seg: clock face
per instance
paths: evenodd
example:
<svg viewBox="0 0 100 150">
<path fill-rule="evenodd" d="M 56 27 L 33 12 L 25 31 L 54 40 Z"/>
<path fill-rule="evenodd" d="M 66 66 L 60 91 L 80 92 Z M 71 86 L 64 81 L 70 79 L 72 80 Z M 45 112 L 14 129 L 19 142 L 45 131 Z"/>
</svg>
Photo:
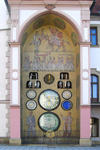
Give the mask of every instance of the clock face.
<svg viewBox="0 0 100 150">
<path fill-rule="evenodd" d="M 62 92 L 62 97 L 65 99 L 69 99 L 73 96 L 72 95 L 71 91 L 67 90 L 66 90 Z"/>
<path fill-rule="evenodd" d="M 47 74 L 44 78 L 44 82 L 47 84 L 52 84 L 54 82 L 54 78 L 53 75 L 49 74 Z"/>
<path fill-rule="evenodd" d="M 34 99 L 36 96 L 36 92 L 33 90 L 29 90 L 29 92 L 28 90 L 26 94 L 29 99 Z"/>
<path fill-rule="evenodd" d="M 57 92 L 53 90 L 47 90 L 43 91 L 39 96 L 39 99 L 38 100 L 39 104 L 43 109 L 48 110 L 53 110 L 57 108 L 59 106 L 60 102 L 60 98 Z"/>
<path fill-rule="evenodd" d="M 26 102 L 26 108 L 30 110 L 35 110 L 37 106 L 37 104 L 34 100 L 30 100 Z"/>
<path fill-rule="evenodd" d="M 39 125 L 40 128 L 45 132 L 49 130 L 56 131 L 59 127 L 60 123 L 60 119 L 59 119 L 58 115 L 54 114 L 56 113 L 47 112 L 45 113 L 44 113 L 40 116 L 38 121 Z"/>
<path fill-rule="evenodd" d="M 65 110 L 70 110 L 71 109 L 73 105 L 71 101 L 67 100 L 66 100 L 62 102 L 62 108 Z"/>
</svg>

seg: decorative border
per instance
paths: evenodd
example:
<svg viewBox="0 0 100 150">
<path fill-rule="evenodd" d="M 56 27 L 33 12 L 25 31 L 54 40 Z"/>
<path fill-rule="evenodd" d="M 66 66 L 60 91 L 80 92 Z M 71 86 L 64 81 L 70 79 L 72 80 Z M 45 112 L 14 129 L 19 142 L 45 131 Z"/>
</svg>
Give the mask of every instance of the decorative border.
<svg viewBox="0 0 100 150">
<path fill-rule="evenodd" d="M 37 95 L 37 93 L 33 90 L 28 90 L 26 94 L 27 98 L 31 99 L 31 100 L 35 98 Z M 34 91 L 35 95 L 33 98 L 28 97 L 27 94 L 29 91 Z"/>
<path fill-rule="evenodd" d="M 65 90 L 62 92 L 62 96 L 63 98 L 68 100 L 69 99 L 72 97 L 72 92 L 69 90 Z M 66 93 L 67 91 L 71 93 L 71 96 L 69 98 L 65 98 L 63 95 L 65 91 Z"/>
<path fill-rule="evenodd" d="M 40 125 L 39 121 L 42 115 L 46 114 L 50 113 L 48 114 L 52 114 L 55 115 L 57 118 L 59 123 L 57 128 L 54 130 L 53 131 L 59 130 L 57 129 L 59 128 L 61 123 L 60 119 L 57 114 L 56 114 L 52 112 L 46 112 L 42 114 L 41 114 L 39 118 L 38 119 L 38 125 L 41 130 L 45 132 L 46 132 L 48 131 L 44 130 L 40 127 Z"/>
<path fill-rule="evenodd" d="M 39 94 L 38 99 L 38 103 L 42 109 L 49 111 L 55 110 L 55 109 L 59 107 L 61 100 L 59 95 L 58 92 L 55 91 L 51 89 L 48 89 L 43 91 Z M 48 90 L 52 91 L 58 94 L 59 100 L 59 102 L 58 106 L 54 107 L 56 108 L 51 109 L 47 109 L 41 106 L 40 102 L 39 101 L 41 100 L 39 100 L 42 93 L 46 91 L 48 91 Z"/>
<path fill-rule="evenodd" d="M 62 106 L 62 110 L 63 109 L 66 111 L 70 110 L 71 108 L 72 110 L 73 104 L 70 100 L 64 100 L 61 105 Z M 65 109 L 63 106 L 64 101 L 65 102 L 70 102 L 71 106 L 69 109 Z"/>
</svg>

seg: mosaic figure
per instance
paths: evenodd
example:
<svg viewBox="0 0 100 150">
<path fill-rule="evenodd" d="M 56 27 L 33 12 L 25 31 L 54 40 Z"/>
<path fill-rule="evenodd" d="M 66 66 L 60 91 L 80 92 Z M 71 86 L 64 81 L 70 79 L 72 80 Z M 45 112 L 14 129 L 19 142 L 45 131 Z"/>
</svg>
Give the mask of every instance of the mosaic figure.
<svg viewBox="0 0 100 150">
<path fill-rule="evenodd" d="M 46 62 L 46 58 L 44 56 L 43 59 L 41 63 L 41 70 L 47 70 Z"/>
<path fill-rule="evenodd" d="M 39 51 L 39 46 L 40 46 L 44 36 L 43 30 L 45 29 L 42 29 L 41 36 L 38 32 L 37 30 L 33 37 L 33 42 L 29 44 L 32 45 L 32 43 L 35 47 L 35 51 Z"/>
<path fill-rule="evenodd" d="M 48 62 L 47 66 L 47 70 L 51 70 L 52 68 L 52 60 L 50 56 Z"/>
<path fill-rule="evenodd" d="M 55 71 L 56 69 L 55 57 L 52 57 L 52 70 Z"/>
<path fill-rule="evenodd" d="M 41 87 L 41 85 L 40 81 L 36 81 L 36 86 L 34 87 L 39 88 Z"/>
<path fill-rule="evenodd" d="M 36 124 L 34 115 L 33 117 L 33 112 L 30 112 L 30 114 L 27 118 L 27 124 L 28 128 L 27 132 L 27 136 L 32 136 L 30 135 L 35 136 L 35 126 Z"/>
<path fill-rule="evenodd" d="M 57 29 L 53 29 L 49 28 L 50 30 L 51 36 L 47 35 L 45 36 L 45 40 L 49 41 L 48 42 L 48 44 L 46 48 L 46 49 L 50 48 L 52 52 L 53 50 L 54 52 L 55 45 L 57 47 L 55 51 L 61 50 L 59 49 L 62 48 L 64 52 L 65 50 L 66 52 L 66 49 L 64 45 L 64 41 L 66 44 L 70 44 L 68 42 L 63 39 L 63 36 L 61 31 L 60 33 Z"/>
<path fill-rule="evenodd" d="M 40 57 L 35 57 L 33 63 L 33 70 L 37 70 L 35 71 L 40 70 L 41 70 L 41 61 Z"/>
<path fill-rule="evenodd" d="M 58 88 L 63 88 L 63 83 L 64 82 L 60 81 L 58 83 Z"/>
<path fill-rule="evenodd" d="M 59 70 L 64 70 L 64 65 L 63 61 L 64 61 L 63 57 L 58 57 L 58 60 L 56 65 L 56 69 Z"/>
<path fill-rule="evenodd" d="M 31 63 L 32 63 L 29 59 L 29 55 L 25 56 L 25 63 L 23 67 L 25 70 L 25 71 L 29 71 L 31 68 Z"/>
<path fill-rule="evenodd" d="M 71 126 L 73 119 L 71 115 L 71 112 L 68 112 L 68 116 L 64 117 L 63 116 L 61 113 L 61 117 L 64 121 L 65 120 L 63 131 L 64 131 L 63 136 L 66 137 L 66 135 L 71 136 Z"/>
<path fill-rule="evenodd" d="M 32 81 L 29 81 L 28 84 L 28 88 L 32 88 Z"/>
<path fill-rule="evenodd" d="M 70 61 L 69 69 L 70 71 L 74 71 L 74 67 L 73 63 L 74 59 L 73 56 L 71 56 Z"/>
<path fill-rule="evenodd" d="M 74 68 L 74 64 L 73 63 L 74 59 L 73 56 L 67 56 L 66 59 L 65 70 L 72 71 L 76 70 Z"/>
</svg>

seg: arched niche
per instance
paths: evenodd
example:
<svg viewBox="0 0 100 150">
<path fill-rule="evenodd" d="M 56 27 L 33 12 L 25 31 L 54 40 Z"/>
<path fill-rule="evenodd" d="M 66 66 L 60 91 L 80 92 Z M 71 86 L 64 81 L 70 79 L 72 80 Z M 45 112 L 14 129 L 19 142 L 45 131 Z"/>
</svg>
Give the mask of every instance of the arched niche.
<svg viewBox="0 0 100 150">
<path fill-rule="evenodd" d="M 38 17 L 29 24 L 25 30 L 23 34 L 21 42 L 22 42 L 21 49 L 21 82 L 22 84 L 21 89 L 21 93 L 23 93 L 21 96 L 21 107 L 23 108 L 21 112 L 22 120 L 22 133 L 28 130 L 28 127 L 26 126 L 27 122 L 27 118 L 29 115 L 29 111 L 30 110 L 26 109 L 25 104 L 28 100 L 26 97 L 27 89 L 25 88 L 25 84 L 29 77 L 29 73 L 32 72 L 37 72 L 38 74 L 38 79 L 41 83 L 41 88 L 39 89 L 35 89 L 37 97 L 36 95 L 35 99 L 37 102 L 38 98 L 38 97 L 41 92 L 47 89 L 51 89 L 54 90 L 59 93 L 60 96 L 63 102 L 64 99 L 62 97 L 62 92 L 66 89 L 62 88 L 57 88 L 57 84 L 61 81 L 65 87 L 65 83 L 69 81 L 71 82 L 71 88 L 70 88 L 72 95 L 71 100 L 73 104 L 73 106 L 70 110 L 73 120 L 72 125 L 72 129 L 74 134 L 75 134 L 77 130 L 79 133 L 80 128 L 79 124 L 80 120 L 80 108 L 79 110 L 80 102 L 80 57 L 79 38 L 78 33 L 68 21 L 58 15 L 52 14 L 45 14 L 39 17 Z M 37 121 L 38 119 L 43 112 L 42 107 L 41 109 L 38 105 L 37 107 L 34 111 L 34 116 Z M 61 115 L 62 113 L 65 118 L 67 116 L 66 111 L 65 111 L 59 106 L 58 108 L 54 110 L 54 113 L 58 114 L 58 115 L 61 121 L 60 113 Z M 60 78 L 62 72 L 64 73 L 68 72 L 68 78 L 64 80 Z M 58 129 L 63 131 L 64 122 L 64 120 Z M 38 124 L 36 124 L 35 130 L 40 131 Z M 48 74 L 47 82 L 44 82 L 44 77 Z M 53 75 L 53 82 L 51 82 L 52 78 L 51 78 Z M 35 80 L 32 82 L 36 82 Z M 49 84 L 49 82 L 51 83 L 53 84 Z"/>
</svg>

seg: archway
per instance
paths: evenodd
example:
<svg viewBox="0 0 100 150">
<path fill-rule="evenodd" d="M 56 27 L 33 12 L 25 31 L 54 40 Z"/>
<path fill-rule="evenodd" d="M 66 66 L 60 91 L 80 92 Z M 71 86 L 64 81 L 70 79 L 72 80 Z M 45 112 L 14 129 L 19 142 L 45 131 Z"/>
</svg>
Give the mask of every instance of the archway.
<svg viewBox="0 0 100 150">
<path fill-rule="evenodd" d="M 70 23 L 61 17 L 57 15 L 53 14 L 45 14 L 40 17 L 36 18 L 26 29 L 24 33 L 22 38 L 21 55 L 21 111 L 21 126 L 22 142 L 37 143 L 43 143 L 40 138 L 48 138 L 47 143 L 51 142 L 54 137 L 60 138 L 59 139 L 60 144 L 63 140 L 64 143 L 68 142 L 64 139 L 75 137 L 75 139 L 79 139 L 80 129 L 80 81 L 80 51 L 78 41 L 79 43 L 79 38 L 75 30 Z M 34 138 L 36 140 L 30 140 Z M 51 137 L 50 138 L 52 132 L 52 138 Z M 37 142 L 37 138 L 39 139 Z"/>
</svg>

